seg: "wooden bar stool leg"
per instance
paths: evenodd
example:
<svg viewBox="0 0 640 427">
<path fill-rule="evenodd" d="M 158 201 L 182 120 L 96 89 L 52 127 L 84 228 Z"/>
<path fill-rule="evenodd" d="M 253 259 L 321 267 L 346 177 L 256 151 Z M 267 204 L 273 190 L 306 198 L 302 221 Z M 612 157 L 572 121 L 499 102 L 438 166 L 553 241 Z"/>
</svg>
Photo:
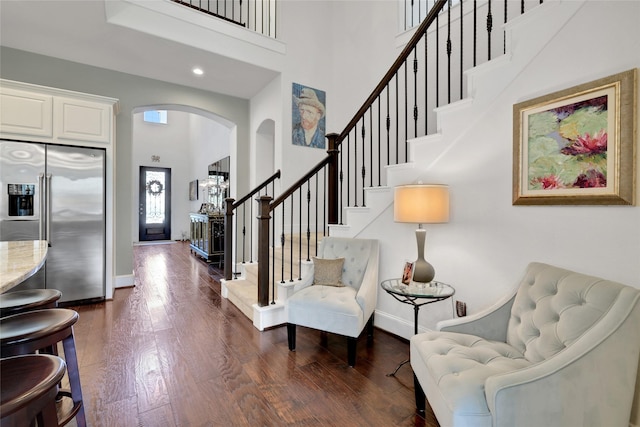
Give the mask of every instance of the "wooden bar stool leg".
<svg viewBox="0 0 640 427">
<path fill-rule="evenodd" d="M 36 418 L 38 426 L 54 426 L 58 424 L 57 414 L 55 401 L 52 401 L 47 404 L 37 416 Z"/>
<path fill-rule="evenodd" d="M 84 409 L 80 379 L 77 356 L 75 346 L 74 334 L 72 330 L 71 334 L 63 340 L 64 357 L 68 367 L 67 371 L 69 379 L 72 399 L 74 406 L 79 405 L 79 409 L 76 415 L 77 427 L 86 427 L 86 419 Z"/>
</svg>

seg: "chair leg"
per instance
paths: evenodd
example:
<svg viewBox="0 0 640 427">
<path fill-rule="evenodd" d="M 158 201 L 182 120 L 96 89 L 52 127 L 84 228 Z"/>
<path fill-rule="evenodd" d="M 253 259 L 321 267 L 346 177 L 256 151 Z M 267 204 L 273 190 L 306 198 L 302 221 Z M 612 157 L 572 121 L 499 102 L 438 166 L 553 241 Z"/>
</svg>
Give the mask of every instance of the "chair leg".
<svg viewBox="0 0 640 427">
<path fill-rule="evenodd" d="M 348 364 L 350 367 L 354 367 L 355 365 L 356 360 L 356 356 L 357 338 L 351 337 L 347 337 L 348 343 Z"/>
<path fill-rule="evenodd" d="M 373 312 L 368 322 L 366 327 L 367 331 L 367 345 L 370 346 L 373 344 L 374 326 L 374 315 Z"/>
<path fill-rule="evenodd" d="M 414 379 L 415 399 L 417 412 L 423 415 L 425 414 L 426 404 L 426 397 L 424 391 L 417 378 L 414 373 Z"/>
<path fill-rule="evenodd" d="M 295 351 L 296 343 L 296 325 L 291 323 L 287 323 L 287 330 L 288 346 L 290 351 Z"/>
</svg>

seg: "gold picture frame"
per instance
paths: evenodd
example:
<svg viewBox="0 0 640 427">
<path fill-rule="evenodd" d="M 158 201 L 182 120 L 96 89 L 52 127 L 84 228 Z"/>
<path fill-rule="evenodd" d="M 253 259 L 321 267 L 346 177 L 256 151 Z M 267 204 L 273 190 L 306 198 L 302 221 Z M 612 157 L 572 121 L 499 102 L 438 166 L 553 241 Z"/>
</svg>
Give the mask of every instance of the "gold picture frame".
<svg viewBox="0 0 640 427">
<path fill-rule="evenodd" d="M 636 116 L 637 70 L 633 69 L 624 72 L 516 104 L 513 109 L 513 205 L 635 205 L 636 131 Z"/>
</svg>

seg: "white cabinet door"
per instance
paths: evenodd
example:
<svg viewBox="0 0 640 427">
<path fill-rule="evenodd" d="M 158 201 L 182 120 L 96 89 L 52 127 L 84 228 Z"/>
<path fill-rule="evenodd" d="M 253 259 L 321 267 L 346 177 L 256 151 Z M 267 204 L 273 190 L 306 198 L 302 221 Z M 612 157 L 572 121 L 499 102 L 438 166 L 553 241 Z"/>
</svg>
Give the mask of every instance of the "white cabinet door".
<svg viewBox="0 0 640 427">
<path fill-rule="evenodd" d="M 53 97 L 48 95 L 40 94 L 24 91 L 20 91 L 8 88 L 0 88 L 0 134 L 4 137 L 20 137 L 21 135 L 43 137 L 53 137 Z"/>
<path fill-rule="evenodd" d="M 111 106 L 82 100 L 57 97 L 54 100 L 54 114 L 56 118 L 56 134 L 57 138 L 61 139 L 110 143 L 112 110 Z"/>
</svg>

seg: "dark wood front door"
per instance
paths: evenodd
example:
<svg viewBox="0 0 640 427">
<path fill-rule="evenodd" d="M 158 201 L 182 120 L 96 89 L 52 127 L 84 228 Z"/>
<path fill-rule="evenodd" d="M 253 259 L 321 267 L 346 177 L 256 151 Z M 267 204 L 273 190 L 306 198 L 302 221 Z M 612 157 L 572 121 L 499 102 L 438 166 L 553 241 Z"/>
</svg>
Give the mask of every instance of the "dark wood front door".
<svg viewBox="0 0 640 427">
<path fill-rule="evenodd" d="M 171 169 L 167 168 L 151 167 L 140 166 L 139 191 L 139 241 L 171 240 Z"/>
</svg>

